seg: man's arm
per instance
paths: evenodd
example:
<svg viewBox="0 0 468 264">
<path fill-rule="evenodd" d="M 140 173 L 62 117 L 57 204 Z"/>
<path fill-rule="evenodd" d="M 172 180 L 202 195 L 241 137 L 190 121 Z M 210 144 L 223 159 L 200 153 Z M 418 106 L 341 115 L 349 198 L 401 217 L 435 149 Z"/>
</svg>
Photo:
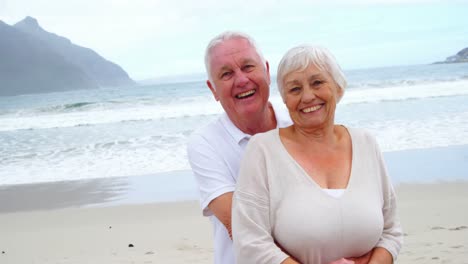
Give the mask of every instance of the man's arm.
<svg viewBox="0 0 468 264">
<path fill-rule="evenodd" d="M 300 264 L 300 263 L 290 257 L 288 257 L 288 258 L 281 262 L 281 264 Z"/>
<path fill-rule="evenodd" d="M 229 234 L 231 233 L 231 216 L 232 198 L 235 187 L 235 181 L 234 176 L 229 169 L 229 166 L 210 141 L 199 135 L 195 135 L 190 139 L 188 146 L 188 159 L 199 188 L 201 200 L 201 204 L 204 216 L 214 215 L 226 228 Z"/>
<path fill-rule="evenodd" d="M 380 247 L 375 247 L 377 248 L 374 248 L 369 264 L 392 264 L 393 262 L 393 258 L 389 251 L 384 248 Z"/>
<path fill-rule="evenodd" d="M 226 228 L 229 235 L 232 241 L 231 217 L 232 201 L 233 196 L 233 192 L 229 192 L 221 195 L 211 201 L 208 205 L 208 207 L 219 220 Z"/>
</svg>

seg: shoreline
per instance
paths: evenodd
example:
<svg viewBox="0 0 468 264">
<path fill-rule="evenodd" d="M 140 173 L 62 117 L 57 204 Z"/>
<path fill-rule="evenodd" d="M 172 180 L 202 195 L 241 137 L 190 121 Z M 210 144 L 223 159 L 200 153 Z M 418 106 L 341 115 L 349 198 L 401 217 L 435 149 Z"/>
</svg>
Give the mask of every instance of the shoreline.
<svg viewBox="0 0 468 264">
<path fill-rule="evenodd" d="M 183 170 L 150 175 L 104 178 L 54 182 L 7 185 L 0 185 L 0 213 L 9 212 L 58 209 L 65 208 L 95 207 L 102 207 L 135 204 L 146 204 L 170 202 L 191 201 L 198 201 L 198 192 L 195 180 L 190 170 Z M 395 187 L 401 184 L 422 183 L 432 183 L 468 181 L 468 145 L 397 151 L 393 152 L 383 152 L 389 174 Z"/>
<path fill-rule="evenodd" d="M 162 173 L 154 175 L 131 176 L 127 177 L 98 178 L 94 179 L 52 182 L 9 185 L 0 186 L 0 201 L 9 201 L 0 203 L 0 213 L 9 212 L 62 209 L 66 208 L 97 207 L 106 207 L 133 204 L 144 204 L 189 201 L 193 201 L 198 199 L 198 193 L 195 186 L 195 181 L 190 171 L 173 171 L 175 172 Z"/>
</svg>

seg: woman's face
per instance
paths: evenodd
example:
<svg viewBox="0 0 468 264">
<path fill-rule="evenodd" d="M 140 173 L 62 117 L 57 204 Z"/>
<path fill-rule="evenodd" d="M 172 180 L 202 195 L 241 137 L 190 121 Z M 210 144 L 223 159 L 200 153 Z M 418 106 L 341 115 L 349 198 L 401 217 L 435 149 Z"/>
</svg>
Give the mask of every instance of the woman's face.
<svg viewBox="0 0 468 264">
<path fill-rule="evenodd" d="M 313 129 L 325 127 L 334 124 L 334 115 L 336 107 L 337 99 L 340 96 L 338 87 L 330 75 L 326 71 L 322 71 L 314 65 L 309 65 L 304 71 L 295 71 L 287 74 L 283 80 L 283 86 L 284 100 L 294 125 L 306 129 Z"/>
</svg>

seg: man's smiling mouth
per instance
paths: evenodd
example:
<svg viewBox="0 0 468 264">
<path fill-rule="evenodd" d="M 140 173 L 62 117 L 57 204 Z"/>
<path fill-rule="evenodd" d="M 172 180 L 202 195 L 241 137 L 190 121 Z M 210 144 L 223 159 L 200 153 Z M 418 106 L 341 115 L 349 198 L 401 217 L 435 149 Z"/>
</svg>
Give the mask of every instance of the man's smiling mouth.
<svg viewBox="0 0 468 264">
<path fill-rule="evenodd" d="M 255 94 L 256 90 L 254 89 L 250 90 L 236 95 L 235 97 L 238 99 L 244 99 L 249 97 Z"/>
</svg>

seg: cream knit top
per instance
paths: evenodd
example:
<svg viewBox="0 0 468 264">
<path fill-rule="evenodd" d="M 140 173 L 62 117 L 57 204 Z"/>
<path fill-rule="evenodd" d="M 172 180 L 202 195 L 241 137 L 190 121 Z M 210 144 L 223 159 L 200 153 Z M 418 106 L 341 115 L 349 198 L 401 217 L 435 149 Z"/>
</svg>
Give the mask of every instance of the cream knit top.
<svg viewBox="0 0 468 264">
<path fill-rule="evenodd" d="M 352 168 L 347 188 L 341 196 L 337 198 L 330 195 L 318 185 L 292 157 L 281 142 L 278 129 L 255 135 L 250 141 L 242 162 L 233 202 L 232 226 L 236 259 L 238 264 L 279 264 L 290 255 L 303 264 L 325 264 L 343 257 L 357 257 L 366 253 L 376 246 L 386 248 L 395 260 L 402 243 L 402 230 L 397 216 L 395 195 L 379 149 L 374 138 L 362 130 L 347 128 L 352 140 Z"/>
</svg>

